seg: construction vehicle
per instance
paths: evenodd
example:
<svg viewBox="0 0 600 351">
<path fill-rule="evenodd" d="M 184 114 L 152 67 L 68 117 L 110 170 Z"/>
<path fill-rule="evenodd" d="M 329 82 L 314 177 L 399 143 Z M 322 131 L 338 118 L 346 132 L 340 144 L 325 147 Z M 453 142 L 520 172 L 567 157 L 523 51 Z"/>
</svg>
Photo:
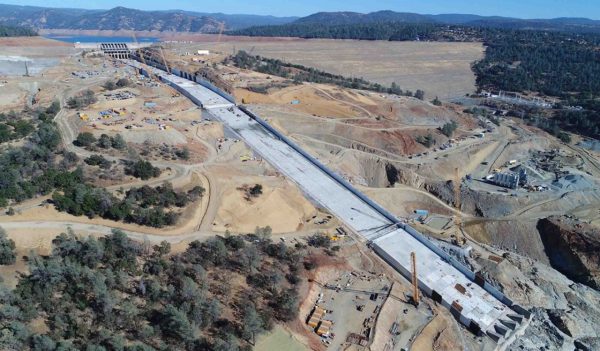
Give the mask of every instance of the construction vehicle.
<svg viewBox="0 0 600 351">
<path fill-rule="evenodd" d="M 412 297 L 412 301 L 416 307 L 417 306 L 418 306 L 420 302 L 420 298 L 419 291 L 417 275 L 416 260 L 416 253 L 413 251 L 411 254 L 412 277 L 413 292 Z"/>
</svg>

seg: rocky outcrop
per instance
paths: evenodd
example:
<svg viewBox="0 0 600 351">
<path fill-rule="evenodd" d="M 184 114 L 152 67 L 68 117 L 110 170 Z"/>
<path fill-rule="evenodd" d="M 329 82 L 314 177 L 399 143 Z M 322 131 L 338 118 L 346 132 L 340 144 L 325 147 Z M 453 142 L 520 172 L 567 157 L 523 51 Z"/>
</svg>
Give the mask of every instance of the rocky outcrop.
<svg viewBox="0 0 600 351">
<path fill-rule="evenodd" d="M 414 171 L 400 167 L 398 167 L 391 163 L 387 163 L 385 167 L 388 182 L 390 187 L 397 183 L 409 186 L 415 188 L 419 189 L 423 187 L 425 182 L 425 179 Z"/>
<path fill-rule="evenodd" d="M 491 218 L 496 218 L 508 215 L 516 209 L 520 204 L 518 198 L 499 194 L 491 194 L 487 192 L 475 191 L 470 189 L 462 183 L 460 190 L 461 194 L 461 211 L 480 217 Z M 454 181 L 432 181 L 424 185 L 426 190 L 451 206 L 455 206 L 455 202 Z"/>
<path fill-rule="evenodd" d="M 600 232 L 587 224 L 565 217 L 552 216 L 538 221 L 537 228 L 546 252 L 552 267 L 564 274 L 572 280 L 589 286 L 600 291 Z"/>
</svg>

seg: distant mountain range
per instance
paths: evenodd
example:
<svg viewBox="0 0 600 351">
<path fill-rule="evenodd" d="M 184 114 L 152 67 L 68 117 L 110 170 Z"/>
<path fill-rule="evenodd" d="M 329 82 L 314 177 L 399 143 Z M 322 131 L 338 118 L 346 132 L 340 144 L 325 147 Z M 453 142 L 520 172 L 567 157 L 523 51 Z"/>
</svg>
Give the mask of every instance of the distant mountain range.
<svg viewBox="0 0 600 351">
<path fill-rule="evenodd" d="M 0 4 L 0 24 L 32 27 L 36 29 L 103 30 L 145 30 L 211 33 L 219 31 L 222 24 L 229 31 L 261 26 L 290 25 L 341 25 L 391 22 L 448 24 L 517 29 L 528 29 L 600 32 L 600 21 L 581 18 L 523 19 L 493 16 L 484 16 L 465 14 L 445 14 L 433 15 L 388 11 L 379 11 L 366 14 L 354 12 L 320 12 L 301 18 L 252 15 L 233 15 L 218 13 L 203 13 L 179 10 L 159 11 L 145 11 L 119 7 L 108 10 L 95 10 L 7 5 Z"/>
<path fill-rule="evenodd" d="M 186 32 L 213 33 L 219 31 L 222 22 L 225 30 L 233 30 L 256 26 L 279 25 L 295 21 L 298 17 L 282 17 L 251 15 L 231 15 L 219 13 L 202 13 L 179 10 L 159 11 L 145 11 L 119 7 L 108 10 L 95 10 L 37 7 L 0 4 L 0 23 L 8 25 L 32 27 L 36 29 L 102 30 L 130 30 L 143 31 L 148 30 Z"/>
<path fill-rule="evenodd" d="M 559 30 L 581 32 L 587 31 L 596 32 L 600 32 L 600 21 L 583 18 L 526 19 L 495 16 L 484 16 L 468 14 L 449 14 L 427 15 L 420 14 L 389 11 L 379 11 L 366 14 L 354 12 L 322 12 L 313 14 L 296 20 L 292 24 L 344 25 L 389 22 L 448 24 L 487 27 L 495 28 L 518 29 Z"/>
</svg>

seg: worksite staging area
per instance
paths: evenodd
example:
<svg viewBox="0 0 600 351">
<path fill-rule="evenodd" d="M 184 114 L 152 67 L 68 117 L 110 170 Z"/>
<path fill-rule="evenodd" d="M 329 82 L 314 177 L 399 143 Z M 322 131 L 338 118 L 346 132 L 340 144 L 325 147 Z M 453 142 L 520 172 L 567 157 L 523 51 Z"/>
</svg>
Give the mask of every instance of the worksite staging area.
<svg viewBox="0 0 600 351">
<path fill-rule="evenodd" d="M 466 276 L 435 252 L 385 216 L 373 206 L 364 201 L 346 186 L 342 184 L 266 128 L 254 118 L 220 95 L 197 83 L 157 69 L 145 66 L 135 61 L 128 61 L 130 65 L 142 70 L 150 69 L 154 75 L 175 88 L 205 109 L 211 115 L 235 132 L 253 149 L 272 165 L 296 183 L 312 200 L 326 208 L 362 237 L 371 243 L 373 249 L 391 265 L 406 277 L 410 277 L 411 269 L 410 252 L 416 252 L 419 287 L 435 300 L 450 309 L 457 319 L 475 333 L 483 332 L 496 341 L 501 343 L 523 321 L 523 317 Z M 514 306 L 528 318 L 530 314 L 518 306 Z"/>
</svg>

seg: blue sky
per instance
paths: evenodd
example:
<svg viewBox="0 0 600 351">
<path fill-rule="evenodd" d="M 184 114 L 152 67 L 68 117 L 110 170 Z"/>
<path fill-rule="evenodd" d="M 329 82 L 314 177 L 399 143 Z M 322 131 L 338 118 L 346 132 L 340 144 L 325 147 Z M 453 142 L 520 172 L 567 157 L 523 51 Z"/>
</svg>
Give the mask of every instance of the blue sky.
<svg viewBox="0 0 600 351">
<path fill-rule="evenodd" d="M 117 6 L 122 6 L 147 10 L 180 9 L 203 12 L 212 12 L 258 14 L 267 14 L 279 16 L 302 16 L 321 11 L 347 11 L 368 12 L 380 10 L 390 10 L 428 14 L 451 13 L 468 13 L 486 15 L 495 15 L 525 18 L 584 17 L 595 19 L 600 19 L 600 0 L 442 0 L 288 0 L 174 0 L 170 1 L 144 0 L 115 1 L 111 0 L 96 1 L 92 0 L 0 0 L 0 3 L 39 6 L 107 9 Z"/>
</svg>

